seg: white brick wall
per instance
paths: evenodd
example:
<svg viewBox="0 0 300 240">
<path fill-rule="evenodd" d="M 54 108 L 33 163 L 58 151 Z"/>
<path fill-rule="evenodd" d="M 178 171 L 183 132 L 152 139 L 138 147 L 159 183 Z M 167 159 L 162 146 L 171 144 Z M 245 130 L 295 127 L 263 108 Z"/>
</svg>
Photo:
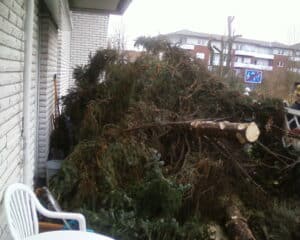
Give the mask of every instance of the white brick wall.
<svg viewBox="0 0 300 240">
<path fill-rule="evenodd" d="M 109 15 L 82 11 L 72 11 L 71 16 L 73 27 L 71 38 L 71 65 L 70 86 L 74 85 L 73 84 L 72 75 L 74 68 L 78 65 L 86 64 L 90 53 L 94 54 L 96 50 L 100 48 L 107 48 L 107 35 L 108 27 Z"/>
<path fill-rule="evenodd" d="M 56 73 L 57 75 L 58 39 L 58 33 L 56 27 L 50 18 L 49 14 L 45 14 L 40 17 L 40 71 L 39 88 L 38 127 L 38 172 L 40 177 L 45 177 L 45 167 L 49 152 L 49 142 L 50 134 L 52 130 L 52 115 L 54 112 L 54 84 L 53 80 Z"/>
<path fill-rule="evenodd" d="M 49 151 L 49 137 L 52 129 L 51 116 L 54 110 L 54 93 L 53 76 L 57 73 L 59 96 L 65 95 L 69 87 L 72 74 L 71 70 L 74 65 L 86 63 L 90 52 L 94 52 L 98 47 L 106 47 L 107 39 L 108 15 L 104 15 L 82 12 L 73 12 L 73 29 L 72 38 L 70 32 L 58 32 L 55 25 L 49 16 L 38 13 L 38 6 L 39 0 L 36 0 L 33 37 L 32 80 L 30 86 L 30 136 L 28 142 L 30 149 L 30 158 L 32 162 L 33 175 L 35 162 L 37 158 L 37 167 L 41 176 L 45 175 L 45 165 Z M 0 201 L 1 201 L 5 187 L 11 183 L 23 181 L 23 141 L 22 136 L 23 98 L 24 47 L 24 29 L 26 10 L 26 0 L 0 0 Z M 2 202 L 0 204 L 0 240 L 9 239 L 8 229 L 6 224 Z M 70 52 L 70 38 L 73 43 L 71 47 L 74 51 Z M 70 68 L 70 58 L 72 59 Z"/>
<path fill-rule="evenodd" d="M 23 151 L 22 128 L 23 106 L 23 82 L 24 60 L 24 28 L 26 9 L 26 0 L 1 0 L 0 3 L 0 200 L 2 200 L 4 190 L 6 186 L 14 182 L 23 182 Z M 36 119 L 36 110 L 35 106 L 36 102 L 36 70 L 37 38 L 38 34 L 37 27 L 37 11 L 36 9 L 33 48 L 33 64 L 32 68 L 33 74 L 31 85 L 30 115 L 31 119 Z M 10 239 L 5 219 L 2 201 L 0 203 L 0 239 Z M 29 139 L 30 151 L 33 160 L 35 149 L 35 120 L 30 124 L 31 134 L 31 138 Z M 36 5 L 39 2 L 36 0 Z"/>
<path fill-rule="evenodd" d="M 69 31 L 65 31 L 59 30 L 58 33 L 58 47 L 59 45 L 58 52 L 58 71 L 57 78 L 59 97 L 65 96 L 67 94 L 69 86 L 70 72 L 70 50 L 71 32 Z"/>
<path fill-rule="evenodd" d="M 2 199 L 4 189 L 10 182 L 14 182 L 22 180 L 22 132 L 22 101 L 23 95 L 22 95 L 24 55 L 24 29 L 23 25 L 25 14 L 25 10 L 24 1 L 1 1 L 0 4 L 0 199 Z M 7 226 L 5 222 L 3 206 L 0 204 L 0 239 L 4 239 L 8 238 Z"/>
</svg>

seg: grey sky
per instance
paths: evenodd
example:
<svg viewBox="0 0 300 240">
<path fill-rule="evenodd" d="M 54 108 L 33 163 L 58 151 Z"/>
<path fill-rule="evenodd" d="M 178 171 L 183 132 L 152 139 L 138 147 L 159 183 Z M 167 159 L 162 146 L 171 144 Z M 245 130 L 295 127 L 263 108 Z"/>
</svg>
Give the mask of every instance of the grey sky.
<svg viewBox="0 0 300 240">
<path fill-rule="evenodd" d="M 166 33 L 184 29 L 195 31 L 220 34 L 226 34 L 226 20 L 229 15 L 235 16 L 234 27 L 236 33 L 242 35 L 246 38 L 269 41 L 276 41 L 289 44 L 300 42 L 300 0 L 286 0 L 284 1 L 274 0 L 181 0 L 133 0 L 130 6 L 122 17 L 112 15 L 110 19 L 109 30 L 110 35 L 114 33 L 121 25 L 124 30 L 130 46 L 132 40 L 141 35 L 152 36 L 161 33 Z"/>
</svg>

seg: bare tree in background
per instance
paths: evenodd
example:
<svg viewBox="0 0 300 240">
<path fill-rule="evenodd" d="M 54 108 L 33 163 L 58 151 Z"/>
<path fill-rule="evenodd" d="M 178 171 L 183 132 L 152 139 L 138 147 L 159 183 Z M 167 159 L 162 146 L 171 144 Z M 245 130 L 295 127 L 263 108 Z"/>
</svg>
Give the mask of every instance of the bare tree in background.
<svg viewBox="0 0 300 240">
<path fill-rule="evenodd" d="M 118 51 L 121 55 L 123 53 L 126 48 L 127 42 L 127 40 L 125 32 L 125 26 L 121 21 L 121 24 L 117 27 L 115 28 L 114 32 L 110 37 L 108 43 L 108 48 L 114 49 Z"/>
<path fill-rule="evenodd" d="M 221 44 L 220 48 L 212 44 L 212 41 L 216 39 L 210 39 L 208 42 L 208 47 L 210 51 L 211 57 L 210 65 L 213 65 L 214 55 L 214 49 L 219 55 L 219 63 L 218 74 L 220 77 L 224 77 L 223 76 L 231 71 L 232 63 L 232 59 L 233 53 L 232 55 L 233 45 L 234 43 L 237 38 L 242 37 L 242 35 L 235 35 L 233 30 L 232 28 L 232 24 L 234 20 L 234 16 L 228 16 L 227 20 L 228 34 L 228 35 L 225 40 L 223 36 L 220 40 Z M 226 59 L 226 71 L 224 71 L 224 62 Z M 227 49 L 227 54 L 226 52 Z"/>
<path fill-rule="evenodd" d="M 233 16 L 228 16 L 227 20 L 228 32 L 228 37 L 227 41 L 228 49 L 226 61 L 226 66 L 228 70 L 230 70 L 232 65 L 232 53 L 233 45 L 236 39 L 240 37 L 242 37 L 242 35 L 235 35 L 233 30 L 232 29 L 232 24 L 234 20 L 235 17 Z"/>
<path fill-rule="evenodd" d="M 214 45 L 213 48 L 214 49 L 218 52 L 219 56 L 219 61 L 218 74 L 221 78 L 223 76 L 224 60 L 224 51 L 226 47 L 226 46 L 223 36 L 221 39 L 221 45 L 219 49 L 218 47 Z"/>
<path fill-rule="evenodd" d="M 210 38 L 212 39 L 209 39 L 207 46 L 210 52 L 210 57 L 209 66 L 213 67 L 211 66 L 213 66 L 214 58 L 215 52 L 214 54 L 214 49 L 212 43 L 212 41 L 215 39 Z"/>
</svg>

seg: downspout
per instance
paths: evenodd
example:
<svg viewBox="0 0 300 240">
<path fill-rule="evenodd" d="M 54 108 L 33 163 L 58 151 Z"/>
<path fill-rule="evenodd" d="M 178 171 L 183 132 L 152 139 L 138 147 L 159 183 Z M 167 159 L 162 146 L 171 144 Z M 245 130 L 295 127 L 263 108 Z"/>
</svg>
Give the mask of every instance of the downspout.
<svg viewBox="0 0 300 240">
<path fill-rule="evenodd" d="M 24 162 L 23 182 L 31 187 L 33 184 L 33 159 L 30 159 L 29 148 L 30 148 L 29 144 L 30 136 L 30 90 L 32 78 L 32 50 L 33 42 L 34 8 L 34 0 L 27 0 L 26 3 L 25 32 L 25 42 L 24 65 L 24 69 L 23 92 L 23 155 L 23 164 Z"/>
</svg>

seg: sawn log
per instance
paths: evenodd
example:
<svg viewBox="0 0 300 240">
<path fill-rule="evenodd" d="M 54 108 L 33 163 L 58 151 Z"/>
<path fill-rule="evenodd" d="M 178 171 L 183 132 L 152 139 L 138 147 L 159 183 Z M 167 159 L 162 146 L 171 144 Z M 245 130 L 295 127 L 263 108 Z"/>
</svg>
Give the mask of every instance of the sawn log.
<svg viewBox="0 0 300 240">
<path fill-rule="evenodd" d="M 125 129 L 126 132 L 131 131 L 135 131 L 143 129 L 153 128 L 160 127 L 189 127 L 192 131 L 197 130 L 197 134 L 216 135 L 220 135 L 225 134 L 234 135 L 239 141 L 239 142 L 243 144 L 247 142 L 255 142 L 258 138 L 260 134 L 260 131 L 258 127 L 255 122 L 247 123 L 237 123 L 226 121 L 214 121 L 200 120 L 195 120 L 190 121 L 164 122 L 156 122 L 142 125 L 131 128 Z"/>
<path fill-rule="evenodd" d="M 258 127 L 255 122 L 247 123 L 234 123 L 226 121 L 219 122 L 211 121 L 193 120 L 190 124 L 191 127 L 200 131 L 206 132 L 210 131 L 219 132 L 224 132 L 234 134 L 238 139 L 241 143 L 250 142 L 255 142 L 258 138 L 260 134 L 260 131 Z"/>
</svg>

